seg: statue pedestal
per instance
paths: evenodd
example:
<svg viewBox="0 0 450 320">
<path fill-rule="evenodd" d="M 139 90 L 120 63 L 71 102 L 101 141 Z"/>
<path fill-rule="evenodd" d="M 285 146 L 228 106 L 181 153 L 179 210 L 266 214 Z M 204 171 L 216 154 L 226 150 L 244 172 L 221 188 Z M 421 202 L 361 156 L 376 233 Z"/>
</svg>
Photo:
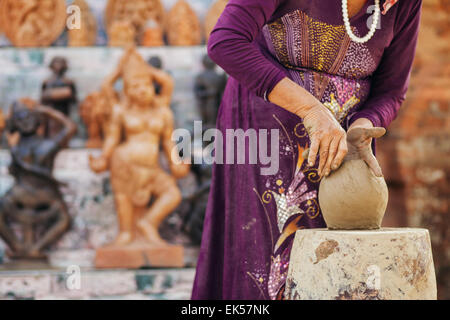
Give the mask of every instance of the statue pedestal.
<svg viewBox="0 0 450 320">
<path fill-rule="evenodd" d="M 182 246 L 172 245 L 151 245 L 143 243 L 134 243 L 125 246 L 111 245 L 100 248 L 96 250 L 95 267 L 100 268 L 122 268 L 135 269 L 145 267 L 184 267 L 184 249 Z"/>
<path fill-rule="evenodd" d="M 300 230 L 296 233 L 291 255 L 290 265 L 286 283 L 285 298 L 293 300 L 328 300 L 341 299 L 345 300 L 390 299 L 398 300 L 419 299 L 437 299 L 436 281 L 429 235 L 427 229 L 397 228 L 385 228 L 377 230 L 354 230 L 350 231 L 319 229 Z"/>
</svg>

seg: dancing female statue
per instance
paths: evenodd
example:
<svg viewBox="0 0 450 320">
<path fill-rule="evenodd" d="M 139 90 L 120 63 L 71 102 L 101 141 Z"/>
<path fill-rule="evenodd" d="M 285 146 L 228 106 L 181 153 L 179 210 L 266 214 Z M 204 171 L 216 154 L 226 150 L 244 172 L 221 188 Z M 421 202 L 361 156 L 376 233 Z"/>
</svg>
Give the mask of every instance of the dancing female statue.
<svg viewBox="0 0 450 320">
<path fill-rule="evenodd" d="M 173 82 L 169 75 L 162 71 L 149 66 L 134 48 L 129 48 L 122 59 L 117 69 L 104 83 L 103 90 L 113 92 L 112 85 L 120 76 L 123 80 L 124 86 L 123 96 L 120 102 L 116 101 L 111 117 L 103 146 L 103 151 L 100 157 L 90 159 L 90 167 L 96 172 L 110 170 L 120 231 L 114 243 L 116 245 L 127 245 L 135 242 L 156 245 L 166 245 L 165 241 L 159 235 L 158 228 L 162 221 L 177 207 L 181 200 L 181 194 L 175 180 L 184 176 L 189 172 L 189 166 L 181 162 L 176 152 L 172 152 L 174 145 L 171 139 L 173 128 L 173 116 L 169 107 L 170 99 L 173 88 Z M 159 165 L 159 154 L 161 144 L 169 161 L 171 174 L 163 170 Z M 156 95 L 153 82 L 159 83 L 161 87 L 160 95 Z"/>
</svg>

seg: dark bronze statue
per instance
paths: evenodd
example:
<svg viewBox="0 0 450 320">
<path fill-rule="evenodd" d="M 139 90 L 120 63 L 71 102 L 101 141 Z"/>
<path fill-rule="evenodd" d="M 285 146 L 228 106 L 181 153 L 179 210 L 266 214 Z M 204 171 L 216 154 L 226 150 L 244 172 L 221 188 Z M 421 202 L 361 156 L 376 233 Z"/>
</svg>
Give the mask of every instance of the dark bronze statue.
<svg viewBox="0 0 450 320">
<path fill-rule="evenodd" d="M 76 94 L 76 87 L 73 81 L 65 76 L 65 74 L 68 68 L 67 61 L 64 57 L 55 56 L 50 63 L 50 68 L 53 73 L 50 77 L 43 82 L 42 89 L 41 102 L 42 104 L 53 108 L 61 112 L 66 116 L 69 116 L 71 105 L 77 101 Z M 50 136 L 61 130 L 54 121 L 50 121 L 48 124 L 47 134 Z"/>
<path fill-rule="evenodd" d="M 13 258 L 45 258 L 43 250 L 58 239 L 69 227 L 70 219 L 66 205 L 59 190 L 60 183 L 52 177 L 52 170 L 55 157 L 61 148 L 74 134 L 76 130 L 75 124 L 61 113 L 53 109 L 41 106 L 31 109 L 22 103 L 16 101 L 12 107 L 11 113 L 6 125 L 6 130 L 11 133 L 18 132 L 20 136 L 17 144 L 10 147 L 12 160 L 9 170 L 16 182 L 13 186 L 0 201 L 0 235 L 9 247 L 9 255 Z M 51 138 L 47 138 L 38 134 L 38 130 L 41 120 L 47 118 L 60 124 L 62 129 Z"/>
<path fill-rule="evenodd" d="M 155 68 L 159 70 L 163 70 L 163 64 L 161 58 L 157 56 L 153 56 L 148 59 L 148 64 Z M 153 84 L 155 89 L 155 93 L 158 95 L 160 94 L 161 90 L 161 85 L 158 83 L 154 81 Z"/>
<path fill-rule="evenodd" d="M 225 74 L 220 74 L 215 69 L 216 65 L 206 54 L 203 58 L 203 65 L 205 69 L 196 77 L 194 89 L 203 123 L 203 128 L 206 129 L 215 127 L 217 114 L 226 82 L 226 78 Z"/>
</svg>

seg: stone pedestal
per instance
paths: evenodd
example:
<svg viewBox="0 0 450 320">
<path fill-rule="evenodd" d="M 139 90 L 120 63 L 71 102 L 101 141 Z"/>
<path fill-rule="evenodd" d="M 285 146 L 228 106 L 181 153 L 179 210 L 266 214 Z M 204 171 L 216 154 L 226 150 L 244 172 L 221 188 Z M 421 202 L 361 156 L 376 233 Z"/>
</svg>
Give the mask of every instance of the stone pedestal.
<svg viewBox="0 0 450 320">
<path fill-rule="evenodd" d="M 173 245 L 157 246 L 137 243 L 125 246 L 120 246 L 110 245 L 97 249 L 95 260 L 95 267 L 100 268 L 120 268 L 135 269 L 145 267 L 184 267 L 184 251 L 182 246 Z"/>
<path fill-rule="evenodd" d="M 427 229 L 397 228 L 384 228 L 379 230 L 355 230 L 349 231 L 318 229 L 300 230 L 296 233 L 291 255 L 291 260 L 286 285 L 285 298 L 295 300 L 316 300 L 351 299 L 355 300 L 380 299 L 406 300 L 413 299 L 437 299 L 436 281 L 429 235 Z"/>
</svg>

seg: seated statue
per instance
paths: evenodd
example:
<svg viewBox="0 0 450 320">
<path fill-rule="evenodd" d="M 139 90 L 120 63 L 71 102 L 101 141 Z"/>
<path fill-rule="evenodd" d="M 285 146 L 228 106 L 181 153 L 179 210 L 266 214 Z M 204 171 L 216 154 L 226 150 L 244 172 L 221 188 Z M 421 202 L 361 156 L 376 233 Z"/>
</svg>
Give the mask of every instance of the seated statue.
<svg viewBox="0 0 450 320">
<path fill-rule="evenodd" d="M 61 113 L 53 109 L 41 106 L 31 109 L 20 102 L 15 102 L 12 106 L 10 117 L 7 121 L 6 130 L 11 133 L 18 132 L 20 138 L 16 145 L 10 147 L 12 160 L 9 170 L 16 182 L 13 186 L 0 201 L 0 235 L 9 247 L 8 255 L 13 258 L 45 258 L 43 250 L 58 239 L 69 227 L 70 219 L 67 208 L 59 189 L 60 183 L 52 177 L 53 162 L 59 150 L 74 134 L 76 130 L 75 124 Z M 49 118 L 61 124 L 62 129 L 51 138 L 46 138 L 38 134 L 41 118 Z M 18 225 L 18 230 L 14 227 Z"/>
</svg>

